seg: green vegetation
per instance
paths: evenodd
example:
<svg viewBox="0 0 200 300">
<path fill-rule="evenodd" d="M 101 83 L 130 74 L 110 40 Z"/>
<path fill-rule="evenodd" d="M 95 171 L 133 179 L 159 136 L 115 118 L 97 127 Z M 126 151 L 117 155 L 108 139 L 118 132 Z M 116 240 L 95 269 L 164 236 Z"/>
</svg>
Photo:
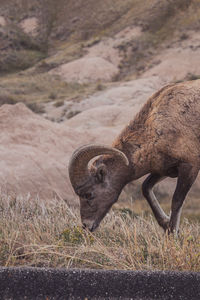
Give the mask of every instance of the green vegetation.
<svg viewBox="0 0 200 300">
<path fill-rule="evenodd" d="M 31 266 L 65 267 L 69 268 L 74 267 L 85 268 L 139 270 L 149 269 L 154 270 L 181 270 L 200 271 L 200 224 L 194 221 L 190 223 L 187 218 L 182 221 L 179 238 L 165 235 L 150 215 L 145 218 L 141 213 L 133 214 L 131 209 L 124 208 L 120 209 L 114 208 L 105 219 L 98 230 L 92 234 L 86 231 L 81 228 L 80 220 L 77 210 L 70 208 L 61 200 L 54 199 L 48 203 L 44 203 L 39 200 L 6 197 L 2 195 L 0 201 L 0 261 L 1 266 L 18 266 L 22 265 Z"/>
<path fill-rule="evenodd" d="M 0 67 L 1 73 L 12 73 L 20 70 L 24 70 L 30 67 L 31 67 L 39 61 L 44 58 L 44 54 L 42 52 L 35 50 L 22 50 L 18 51 L 12 51 L 12 53 L 4 53 L 4 57 L 0 62 Z"/>
<path fill-rule="evenodd" d="M 85 84 L 71 83 L 67 83 L 63 81 L 56 77 L 53 77 L 46 73 L 36 73 L 22 72 L 19 74 L 12 74 L 5 76 L 1 78 L 0 87 L 0 105 L 6 103 L 10 104 L 14 104 L 18 102 L 22 102 L 30 106 L 36 104 L 36 105 L 51 101 L 56 101 L 56 107 L 62 104 L 64 100 L 72 100 L 77 101 L 81 98 L 86 97 L 98 89 L 95 83 L 90 85 Z"/>
</svg>

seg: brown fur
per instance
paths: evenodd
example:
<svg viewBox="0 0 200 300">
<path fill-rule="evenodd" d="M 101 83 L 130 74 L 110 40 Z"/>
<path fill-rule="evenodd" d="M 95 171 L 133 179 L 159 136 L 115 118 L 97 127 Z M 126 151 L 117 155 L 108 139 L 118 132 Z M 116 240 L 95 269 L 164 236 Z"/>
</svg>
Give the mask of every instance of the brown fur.
<svg viewBox="0 0 200 300">
<path fill-rule="evenodd" d="M 168 85 L 157 92 L 150 98 L 136 116 L 113 143 L 113 147 L 123 152 L 129 160 L 128 166 L 118 160 L 115 154 L 102 155 L 94 161 L 89 170 L 89 174 L 87 178 L 87 184 L 83 186 L 81 193 L 77 188 L 76 192 L 80 196 L 81 210 L 81 214 L 83 225 L 92 231 L 96 229 L 102 219 L 109 210 L 112 205 L 116 202 L 121 191 L 127 183 L 140 177 L 146 174 L 150 174 L 143 183 L 142 188 L 144 196 L 147 200 L 158 222 L 163 228 L 169 232 L 178 231 L 182 205 L 189 190 L 195 180 L 200 168 L 200 80 Z M 172 198 L 171 215 L 170 217 L 166 215 L 160 206 L 153 192 L 153 188 L 155 184 L 167 177 L 178 177 L 176 189 Z"/>
<path fill-rule="evenodd" d="M 123 130 L 118 139 L 114 141 L 113 146 L 119 149 L 125 153 L 134 167 L 134 179 L 138 178 L 147 173 L 158 173 L 165 176 L 166 169 L 181 162 L 188 162 L 200 165 L 200 80 L 193 81 L 166 86 L 152 96 L 147 102 L 136 116 L 134 120 Z"/>
</svg>

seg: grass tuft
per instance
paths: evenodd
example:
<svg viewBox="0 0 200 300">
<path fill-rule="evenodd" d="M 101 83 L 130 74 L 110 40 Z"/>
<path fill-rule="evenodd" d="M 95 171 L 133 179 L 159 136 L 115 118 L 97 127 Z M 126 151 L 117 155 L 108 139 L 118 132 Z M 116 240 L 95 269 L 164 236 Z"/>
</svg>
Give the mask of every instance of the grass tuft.
<svg viewBox="0 0 200 300">
<path fill-rule="evenodd" d="M 112 210 L 105 219 L 98 230 L 93 234 L 82 229 L 80 222 L 79 213 L 75 210 L 68 207 L 64 201 L 54 199 L 45 204 L 38 199 L 29 199 L 10 197 L 2 195 L 0 199 L 0 258 L 1 266 L 30 266 L 45 267 L 87 268 L 108 269 L 139 270 L 161 270 L 200 271 L 200 223 L 189 222 L 185 219 L 181 226 L 181 230 L 179 238 L 170 237 L 165 234 L 151 217 L 146 218 L 139 216 L 134 216 L 126 211 Z"/>
</svg>

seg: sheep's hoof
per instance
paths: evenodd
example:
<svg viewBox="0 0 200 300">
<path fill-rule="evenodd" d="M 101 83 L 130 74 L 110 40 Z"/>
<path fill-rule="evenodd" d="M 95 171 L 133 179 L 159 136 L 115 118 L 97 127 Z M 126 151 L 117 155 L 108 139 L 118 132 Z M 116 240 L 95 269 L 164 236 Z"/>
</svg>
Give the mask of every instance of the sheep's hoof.
<svg viewBox="0 0 200 300">
<path fill-rule="evenodd" d="M 163 231 L 168 232 L 170 227 L 170 218 L 165 218 L 167 219 L 163 220 L 162 221 L 160 224 L 160 226 L 165 230 Z"/>
</svg>

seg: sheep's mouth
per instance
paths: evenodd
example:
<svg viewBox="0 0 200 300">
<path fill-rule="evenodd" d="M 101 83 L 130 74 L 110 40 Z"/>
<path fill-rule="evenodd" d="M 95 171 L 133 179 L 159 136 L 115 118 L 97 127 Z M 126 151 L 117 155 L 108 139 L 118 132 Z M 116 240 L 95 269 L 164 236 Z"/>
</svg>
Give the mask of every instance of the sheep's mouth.
<svg viewBox="0 0 200 300">
<path fill-rule="evenodd" d="M 89 230 L 90 232 L 94 232 L 97 228 L 98 227 L 100 222 L 98 222 L 94 221 L 92 225 L 89 226 L 84 223 L 82 224 L 82 228 L 85 230 Z"/>
<path fill-rule="evenodd" d="M 94 222 L 92 227 L 90 228 L 89 229 L 90 232 L 93 232 L 98 228 L 99 224 L 98 222 Z"/>
</svg>

